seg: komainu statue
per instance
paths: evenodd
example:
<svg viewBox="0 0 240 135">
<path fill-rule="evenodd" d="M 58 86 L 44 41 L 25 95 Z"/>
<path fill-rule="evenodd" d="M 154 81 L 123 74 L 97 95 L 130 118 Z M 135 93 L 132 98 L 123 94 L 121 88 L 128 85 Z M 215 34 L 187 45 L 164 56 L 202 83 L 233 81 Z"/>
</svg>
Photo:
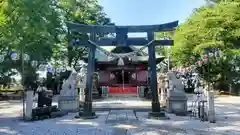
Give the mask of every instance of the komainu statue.
<svg viewBox="0 0 240 135">
<path fill-rule="evenodd" d="M 75 69 L 72 68 L 71 73 L 67 80 L 65 80 L 62 86 L 62 90 L 60 91 L 60 95 L 63 96 L 70 96 L 68 97 L 72 96 L 76 96 L 77 94 L 76 86 L 77 82 L 76 80 L 77 76 L 77 71 L 76 73 Z"/>
<path fill-rule="evenodd" d="M 167 75 L 169 82 L 171 86 L 169 87 L 172 89 L 169 89 L 177 92 L 184 92 L 184 85 L 182 80 L 179 75 L 175 72 L 168 72 Z"/>
<path fill-rule="evenodd" d="M 179 75 L 175 72 L 168 72 L 167 76 L 168 78 L 169 83 L 169 87 L 167 101 L 167 108 L 168 112 L 173 113 L 175 113 L 177 115 L 187 115 L 187 97 L 184 90 L 184 86 L 182 80 Z"/>
<path fill-rule="evenodd" d="M 60 91 L 60 95 L 58 99 L 58 104 L 60 109 L 64 111 L 70 112 L 74 112 L 78 110 L 79 108 L 79 98 L 77 92 L 77 86 L 76 88 L 77 83 L 76 78 L 77 80 L 77 71 L 76 73 L 75 69 L 71 68 L 71 72 L 67 80 L 65 80 L 62 86 L 62 90 Z"/>
</svg>

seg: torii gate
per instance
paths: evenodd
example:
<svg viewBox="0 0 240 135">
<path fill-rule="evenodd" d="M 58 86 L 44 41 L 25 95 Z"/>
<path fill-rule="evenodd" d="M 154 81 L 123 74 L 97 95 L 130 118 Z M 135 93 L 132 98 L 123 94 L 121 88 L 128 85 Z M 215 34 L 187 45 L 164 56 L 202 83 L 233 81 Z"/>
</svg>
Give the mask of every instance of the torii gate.
<svg viewBox="0 0 240 135">
<path fill-rule="evenodd" d="M 84 111 L 82 113 L 78 113 L 83 117 L 88 118 L 96 117 L 95 113 L 92 110 L 92 85 L 93 75 L 95 68 L 95 54 L 96 46 L 92 44 L 93 43 L 88 41 L 90 40 L 101 46 L 128 46 L 132 45 L 137 46 L 143 46 L 150 43 L 148 47 L 149 60 L 150 74 L 150 87 L 152 91 L 152 112 L 149 113 L 150 116 L 157 117 L 165 116 L 165 114 L 161 112 L 159 98 L 158 100 L 157 81 L 156 73 L 155 50 L 155 46 L 166 46 L 173 45 L 173 40 L 154 40 L 154 32 L 159 32 L 174 31 L 178 25 L 178 21 L 157 25 L 150 25 L 130 26 L 100 25 L 88 25 L 72 23 L 67 23 L 67 25 L 69 32 L 78 32 L 82 33 L 89 34 L 89 40 L 84 40 L 78 41 L 80 40 L 74 39 L 70 40 L 70 45 L 85 46 L 89 47 L 88 63 L 87 70 L 87 76 L 86 91 L 84 107 Z M 147 38 L 128 38 L 128 33 L 139 33 L 142 32 L 147 32 Z M 96 34 L 104 34 L 112 33 L 116 33 L 116 38 L 97 38 Z"/>
</svg>

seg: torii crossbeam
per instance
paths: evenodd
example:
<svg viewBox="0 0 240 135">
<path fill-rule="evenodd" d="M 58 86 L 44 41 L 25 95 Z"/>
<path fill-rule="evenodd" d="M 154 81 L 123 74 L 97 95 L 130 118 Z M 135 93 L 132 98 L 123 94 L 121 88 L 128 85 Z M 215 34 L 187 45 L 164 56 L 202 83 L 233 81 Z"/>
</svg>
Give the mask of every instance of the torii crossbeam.
<svg viewBox="0 0 240 135">
<path fill-rule="evenodd" d="M 72 45 L 85 46 L 89 46 L 88 64 L 87 73 L 86 94 L 83 113 L 81 115 L 86 118 L 87 117 L 91 118 L 96 116 L 92 109 L 92 82 L 93 78 L 92 78 L 94 71 L 95 67 L 95 54 L 96 46 L 92 44 L 89 40 L 90 40 L 101 46 L 127 46 L 131 45 L 138 46 L 142 46 L 147 44 L 150 42 L 152 43 L 148 47 L 149 60 L 150 74 L 150 87 L 152 91 L 152 112 L 148 114 L 151 116 L 158 117 L 165 116 L 165 114 L 161 112 L 160 105 L 158 97 L 157 82 L 156 68 L 155 55 L 155 46 L 164 46 L 169 45 L 167 46 L 173 45 L 174 41 L 170 39 L 168 40 L 154 40 L 154 32 L 159 32 L 174 31 L 178 24 L 178 21 L 157 25 L 150 25 L 130 26 L 126 26 L 104 25 L 105 26 L 99 25 L 88 25 L 72 23 L 67 23 L 68 30 L 74 32 L 86 33 L 90 35 L 88 40 L 84 40 L 70 39 L 70 44 Z M 129 38 L 127 33 L 139 33 L 142 32 L 147 32 L 147 38 Z M 97 34 L 108 34 L 111 33 L 116 33 L 116 38 L 97 38 Z"/>
</svg>

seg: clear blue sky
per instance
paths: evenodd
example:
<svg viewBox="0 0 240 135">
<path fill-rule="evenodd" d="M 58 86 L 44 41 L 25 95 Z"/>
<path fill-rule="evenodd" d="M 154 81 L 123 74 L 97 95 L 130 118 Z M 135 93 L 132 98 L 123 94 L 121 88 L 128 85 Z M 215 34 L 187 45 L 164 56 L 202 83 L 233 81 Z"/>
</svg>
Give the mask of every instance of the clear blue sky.
<svg viewBox="0 0 240 135">
<path fill-rule="evenodd" d="M 112 21 L 113 22 L 117 25 L 142 25 L 159 24 L 174 21 L 179 19 L 180 23 L 185 21 L 189 16 L 194 8 L 197 8 L 205 4 L 205 0 L 99 0 L 99 4 L 103 6 L 106 13 L 108 17 L 110 17 Z"/>
</svg>

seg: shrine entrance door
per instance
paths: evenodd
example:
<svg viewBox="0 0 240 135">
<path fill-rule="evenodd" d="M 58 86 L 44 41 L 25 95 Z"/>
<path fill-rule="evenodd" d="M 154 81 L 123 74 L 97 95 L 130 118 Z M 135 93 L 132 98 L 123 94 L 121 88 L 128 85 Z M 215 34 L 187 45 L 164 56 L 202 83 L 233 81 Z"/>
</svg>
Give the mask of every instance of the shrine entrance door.
<svg viewBox="0 0 240 135">
<path fill-rule="evenodd" d="M 125 69 L 119 70 L 120 69 L 116 70 L 115 70 L 110 73 L 114 76 L 113 82 L 109 88 L 109 94 L 112 95 L 129 95 L 127 96 L 133 95 L 137 95 L 137 88 L 132 79 L 132 74 L 135 72 L 131 70 L 123 70 Z"/>
</svg>

